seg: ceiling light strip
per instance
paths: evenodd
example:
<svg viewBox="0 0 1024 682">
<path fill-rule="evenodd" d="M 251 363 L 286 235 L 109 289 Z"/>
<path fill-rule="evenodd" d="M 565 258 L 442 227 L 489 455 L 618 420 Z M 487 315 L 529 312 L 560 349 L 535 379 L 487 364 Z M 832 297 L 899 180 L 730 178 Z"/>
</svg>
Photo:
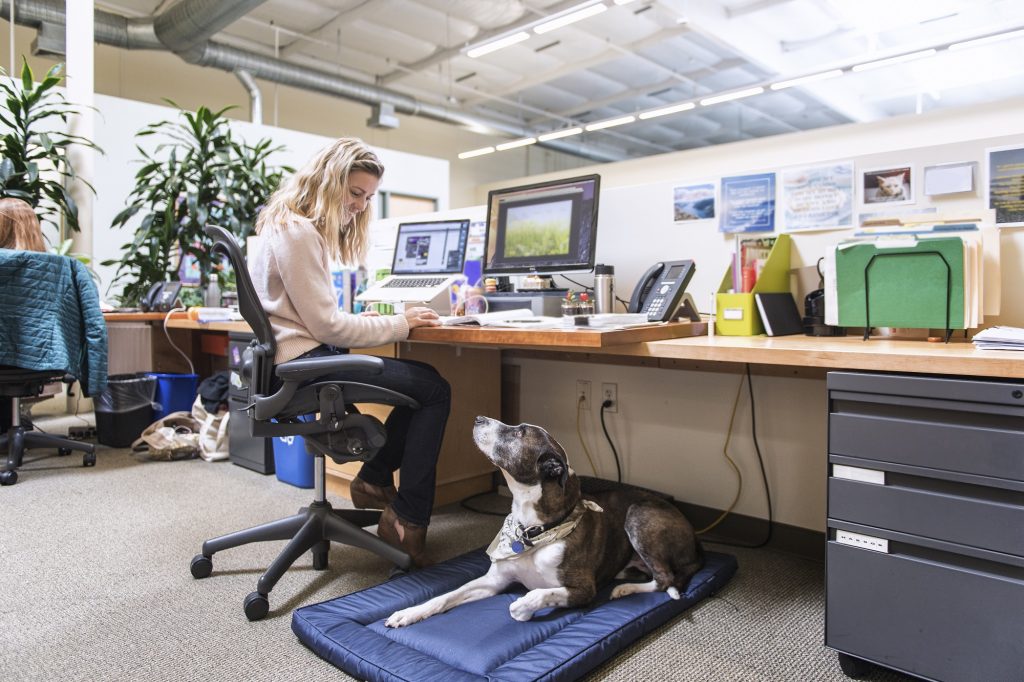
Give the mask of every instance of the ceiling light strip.
<svg viewBox="0 0 1024 682">
<path fill-rule="evenodd" d="M 643 112 L 638 115 L 639 120 L 645 120 L 680 112 L 694 109 L 697 105 L 691 101 L 679 104 L 660 108 Z"/>
<path fill-rule="evenodd" d="M 585 131 L 595 131 L 630 123 L 635 121 L 636 117 L 632 115 L 625 116 L 589 124 L 585 126 Z"/>
<path fill-rule="evenodd" d="M 504 151 L 510 149 L 521 147 L 534 144 L 538 141 L 534 136 L 496 145 L 496 149 L 499 151 Z"/>
<path fill-rule="evenodd" d="M 908 62 L 932 56 L 936 54 L 937 50 L 933 48 L 928 49 L 874 61 L 859 64 L 852 67 L 852 72 L 859 72 L 883 67 L 895 64 Z"/>
<path fill-rule="evenodd" d="M 1024 29 L 1009 31 L 979 38 L 951 44 L 948 48 L 951 51 L 957 51 L 963 49 L 968 49 L 1005 40 L 1024 37 Z"/>
<path fill-rule="evenodd" d="M 574 127 L 567 129 L 561 130 L 539 135 L 536 139 L 540 142 L 544 142 L 580 134 L 583 132 L 582 127 Z"/>
<path fill-rule="evenodd" d="M 609 8 L 602 2 L 595 4 L 590 4 L 580 9 L 571 11 L 561 15 L 551 20 L 539 24 L 533 28 L 534 33 L 540 35 L 577 22 L 604 12 Z"/>
<path fill-rule="evenodd" d="M 780 90 L 788 88 L 826 80 L 842 76 L 844 72 L 841 68 L 801 77 L 795 78 L 774 83 L 770 86 L 771 90 Z"/>
<path fill-rule="evenodd" d="M 495 147 L 491 146 L 481 148 L 459 153 L 458 156 L 459 159 L 466 159 L 488 154 L 495 152 Z"/>
<path fill-rule="evenodd" d="M 530 34 L 524 31 L 518 32 L 498 39 L 467 50 L 466 55 L 471 58 L 476 58 L 527 40 L 530 38 Z"/>
<path fill-rule="evenodd" d="M 705 98 L 700 100 L 701 106 L 709 106 L 720 103 L 748 97 L 760 94 L 764 92 L 764 87 L 758 86 Z"/>
</svg>

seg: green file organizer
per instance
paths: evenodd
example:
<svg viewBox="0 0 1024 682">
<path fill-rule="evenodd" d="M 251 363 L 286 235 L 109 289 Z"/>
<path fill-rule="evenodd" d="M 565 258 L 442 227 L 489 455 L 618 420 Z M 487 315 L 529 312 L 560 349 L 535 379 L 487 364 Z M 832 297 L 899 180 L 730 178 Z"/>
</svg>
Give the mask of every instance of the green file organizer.
<svg viewBox="0 0 1024 682">
<path fill-rule="evenodd" d="M 757 310 L 754 293 L 767 293 L 790 292 L 790 265 L 791 239 L 789 235 L 783 234 L 777 236 L 752 291 L 748 293 L 727 293 L 732 286 L 732 264 L 726 271 L 717 293 L 715 317 L 716 333 L 731 336 L 751 336 L 766 333 Z"/>
<path fill-rule="evenodd" d="M 876 241 L 854 244 L 836 250 L 836 270 L 839 326 L 865 327 L 865 338 L 873 326 L 947 329 L 947 339 L 951 329 L 965 329 L 964 242 L 958 237 L 920 239 L 911 245 L 889 246 Z"/>
</svg>

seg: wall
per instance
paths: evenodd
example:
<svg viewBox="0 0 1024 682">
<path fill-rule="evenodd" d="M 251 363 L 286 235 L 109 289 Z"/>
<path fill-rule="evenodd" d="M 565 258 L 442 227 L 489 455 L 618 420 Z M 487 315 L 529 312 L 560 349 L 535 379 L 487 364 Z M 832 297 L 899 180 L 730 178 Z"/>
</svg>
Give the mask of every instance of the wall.
<svg viewBox="0 0 1024 682">
<path fill-rule="evenodd" d="M 493 182 L 508 178 L 572 168 L 589 162 L 574 156 L 536 146 L 507 152 L 470 165 L 455 164 L 459 152 L 505 141 L 505 137 L 482 135 L 461 127 L 414 116 L 400 115 L 400 128 L 392 130 L 371 128 L 365 124 L 371 108 L 367 105 L 258 80 L 263 95 L 263 121 L 273 126 L 328 137 L 357 136 L 374 146 L 452 160 L 450 181 L 452 205 L 466 205 L 473 202 L 474 191 L 481 182 Z M 168 52 L 138 50 L 130 51 L 97 44 L 95 54 L 95 91 L 100 94 L 165 106 L 167 98 L 185 109 L 193 110 L 203 105 L 215 110 L 230 106 L 238 107 L 227 116 L 249 120 L 249 96 L 237 78 L 224 71 L 190 65 Z M 27 27 L 15 26 L 15 52 L 19 56 L 14 71 L 20 74 L 20 55 L 26 55 L 34 71 L 40 77 L 57 59 L 32 57 L 30 47 L 36 31 Z M 9 23 L 0 19 L 0 62 L 9 62 Z"/>
</svg>

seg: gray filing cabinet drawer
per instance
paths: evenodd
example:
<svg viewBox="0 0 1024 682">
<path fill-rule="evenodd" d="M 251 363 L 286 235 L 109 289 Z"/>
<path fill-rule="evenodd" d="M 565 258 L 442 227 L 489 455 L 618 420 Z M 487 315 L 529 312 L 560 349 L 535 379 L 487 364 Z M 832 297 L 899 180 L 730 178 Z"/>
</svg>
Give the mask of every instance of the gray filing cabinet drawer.
<svg viewBox="0 0 1024 682">
<path fill-rule="evenodd" d="M 859 372 L 833 372 L 828 375 L 829 427 L 828 536 L 826 602 L 826 645 L 846 655 L 935 680 L 1024 680 L 1024 381 L 960 379 Z"/>
<path fill-rule="evenodd" d="M 826 637 L 828 646 L 894 669 L 937 680 L 1024 681 L 1024 580 L 932 560 L 896 554 L 886 554 L 828 542 Z"/>
</svg>

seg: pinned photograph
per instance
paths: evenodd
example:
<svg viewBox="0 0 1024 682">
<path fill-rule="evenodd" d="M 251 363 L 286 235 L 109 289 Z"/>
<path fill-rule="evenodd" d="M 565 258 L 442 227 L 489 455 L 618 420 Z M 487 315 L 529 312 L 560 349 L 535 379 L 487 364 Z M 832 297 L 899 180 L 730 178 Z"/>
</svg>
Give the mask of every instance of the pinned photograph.
<svg viewBox="0 0 1024 682">
<path fill-rule="evenodd" d="M 675 222 L 681 222 L 711 219 L 715 218 L 715 202 L 716 188 L 715 184 L 710 182 L 675 187 L 673 191 L 673 218 Z"/>
<path fill-rule="evenodd" d="M 913 203 L 913 166 L 907 165 L 862 171 L 862 195 L 864 204 L 904 204 Z"/>
</svg>

